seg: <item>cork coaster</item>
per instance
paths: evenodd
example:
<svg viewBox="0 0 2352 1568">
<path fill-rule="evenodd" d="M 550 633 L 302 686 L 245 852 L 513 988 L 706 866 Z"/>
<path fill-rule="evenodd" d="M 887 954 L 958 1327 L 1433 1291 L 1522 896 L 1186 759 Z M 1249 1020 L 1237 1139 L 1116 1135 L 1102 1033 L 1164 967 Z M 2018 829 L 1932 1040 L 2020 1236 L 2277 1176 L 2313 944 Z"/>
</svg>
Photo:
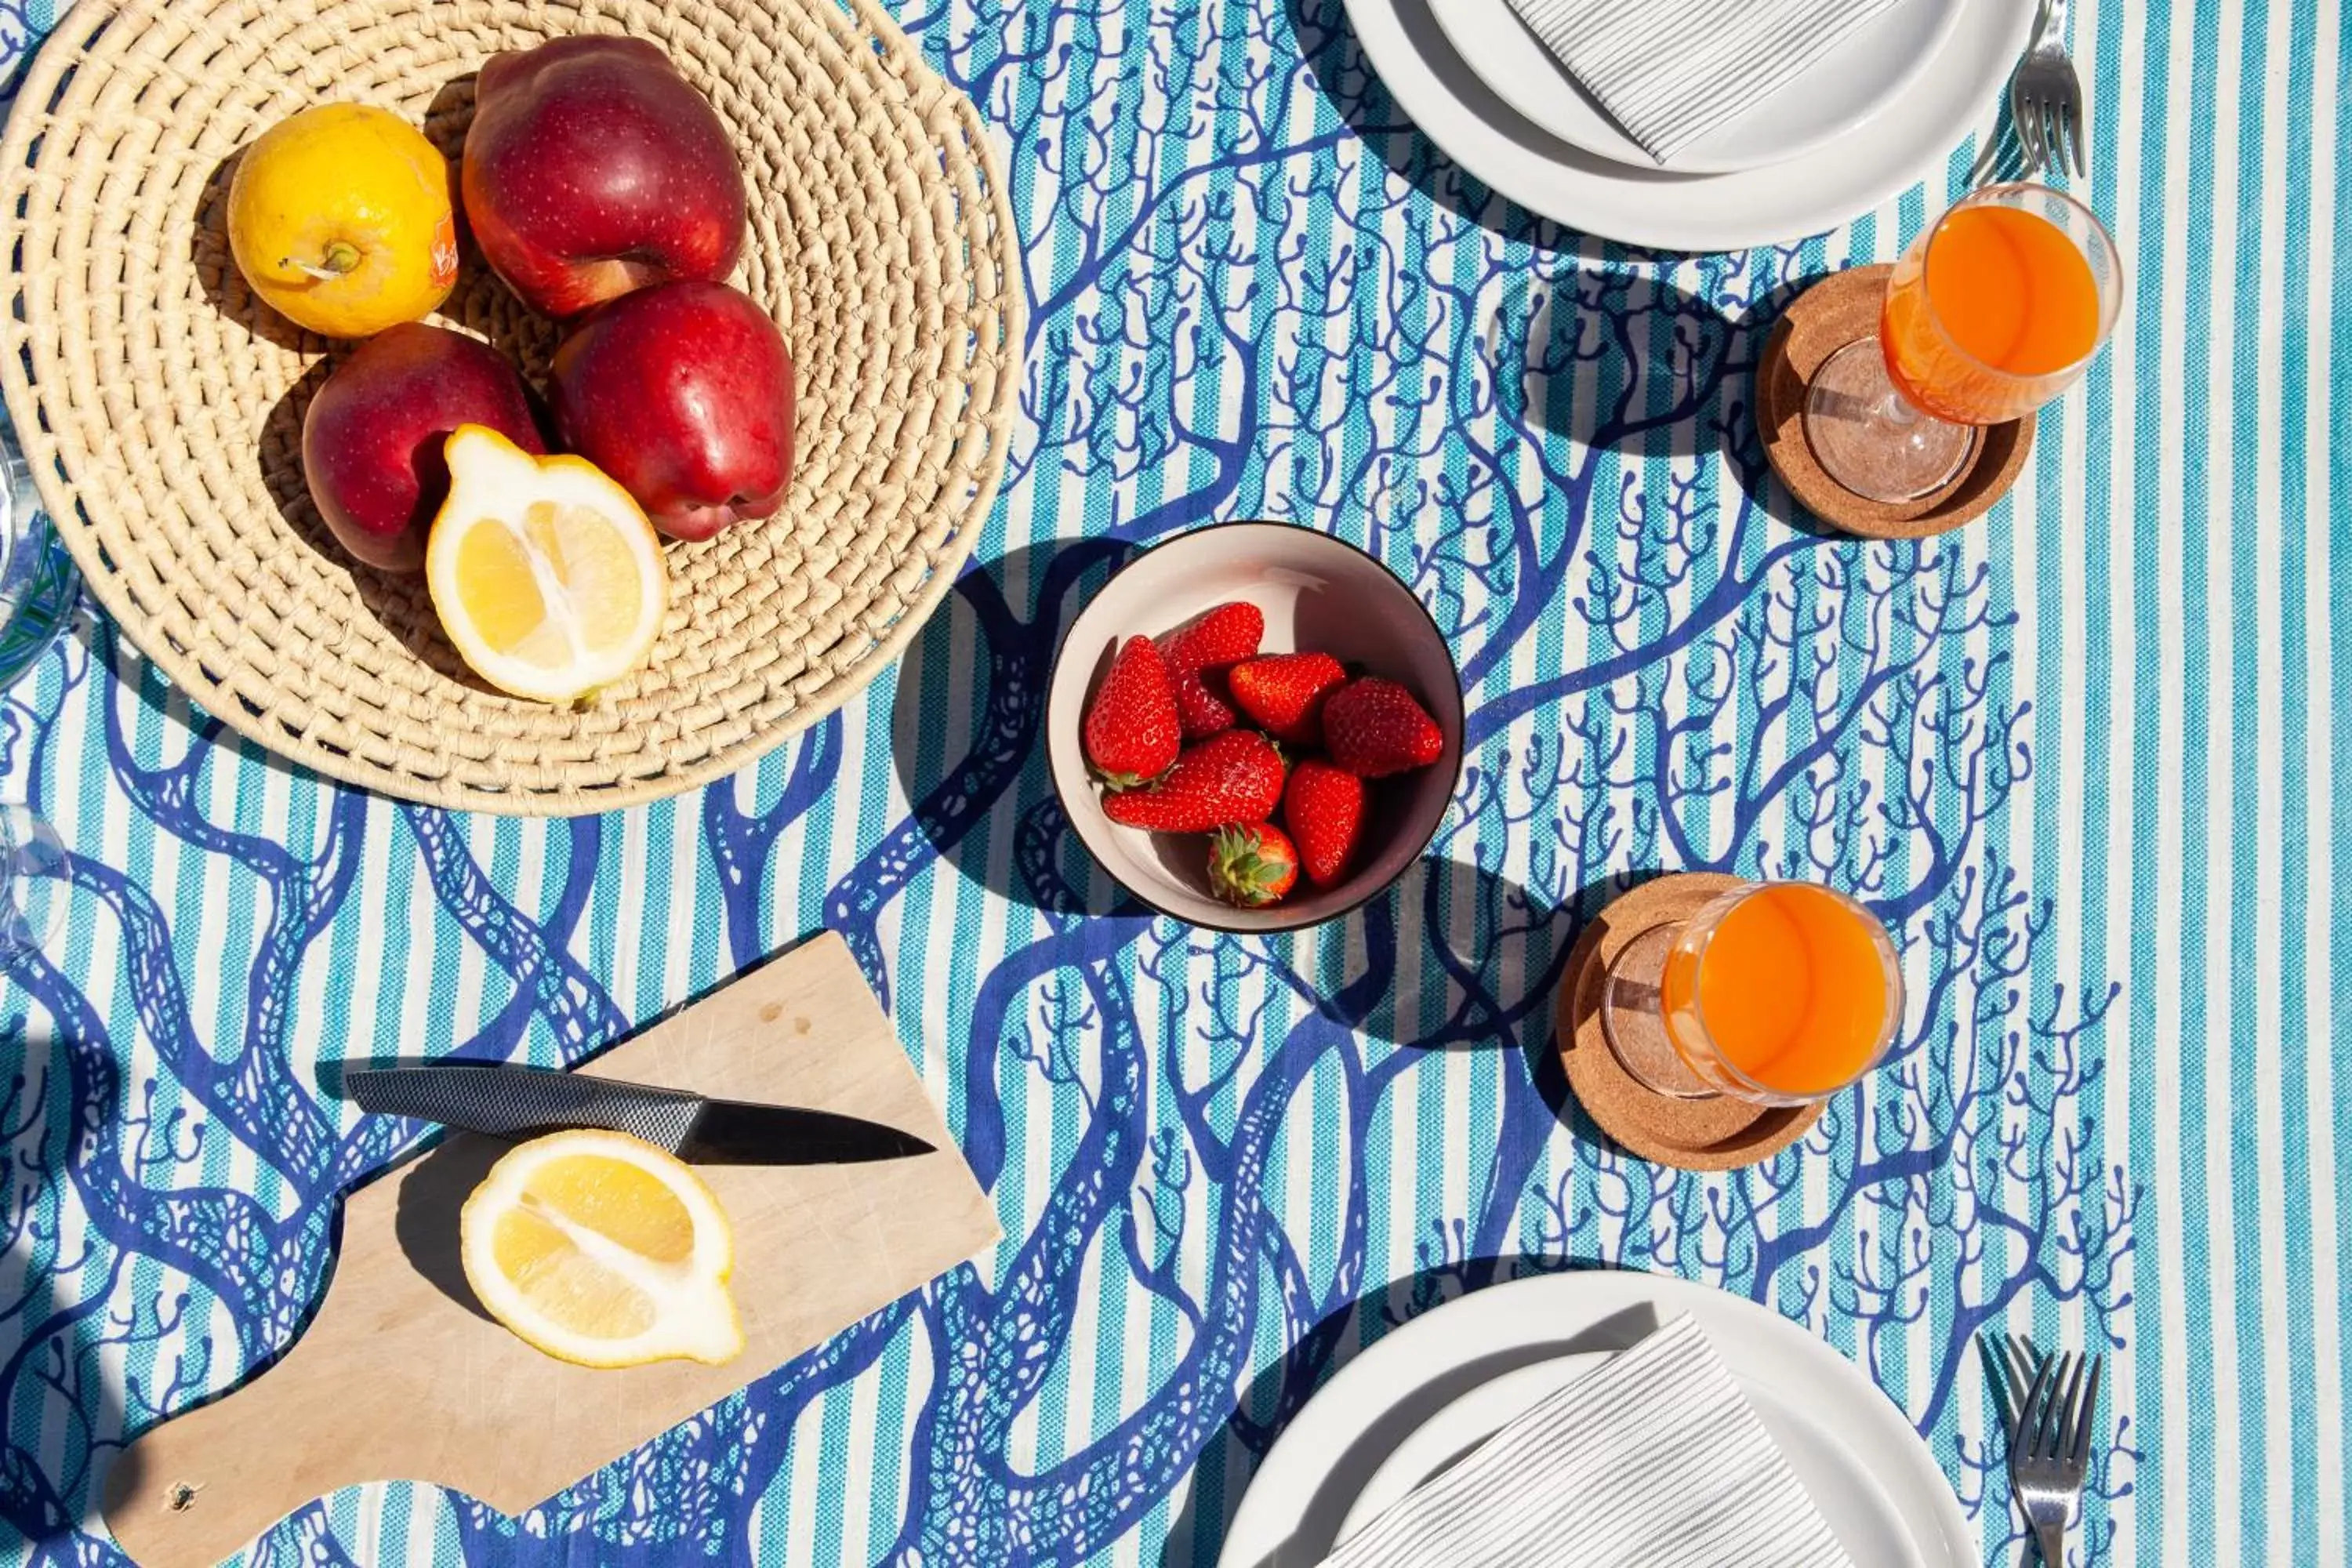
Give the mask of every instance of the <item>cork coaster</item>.
<svg viewBox="0 0 2352 1568">
<path fill-rule="evenodd" d="M 2032 418 L 1981 428 L 1974 450 L 1952 479 L 1938 489 L 1911 500 L 1889 504 L 1859 495 L 1839 484 L 1822 468 L 1807 440 L 1803 415 L 1813 374 L 1838 349 L 1876 334 L 1892 266 L 1882 264 L 1837 272 L 1811 287 L 1792 302 L 1770 334 L 1758 374 L 1758 411 L 1767 454 L 1776 473 L 1801 502 L 1825 521 L 1849 533 L 1875 538 L 1918 538 L 1942 533 L 1980 516 L 2014 485 L 2032 445 Z"/>
<path fill-rule="evenodd" d="M 1582 933 L 1567 966 L 1559 996 L 1556 1033 L 1571 1089 L 1603 1131 L 1626 1151 L 1660 1164 L 1695 1171 L 1725 1171 L 1756 1163 L 1795 1142 L 1818 1120 L 1823 1107 L 1761 1107 L 1724 1097 L 1687 1100 L 1659 1095 L 1629 1075 L 1606 1039 L 1600 1014 L 1602 987 L 1610 964 L 1631 942 L 1654 926 L 1685 920 L 1717 895 L 1739 885 L 1739 879 L 1717 874 L 1687 873 L 1664 876 L 1628 891 L 1601 910 Z"/>
</svg>

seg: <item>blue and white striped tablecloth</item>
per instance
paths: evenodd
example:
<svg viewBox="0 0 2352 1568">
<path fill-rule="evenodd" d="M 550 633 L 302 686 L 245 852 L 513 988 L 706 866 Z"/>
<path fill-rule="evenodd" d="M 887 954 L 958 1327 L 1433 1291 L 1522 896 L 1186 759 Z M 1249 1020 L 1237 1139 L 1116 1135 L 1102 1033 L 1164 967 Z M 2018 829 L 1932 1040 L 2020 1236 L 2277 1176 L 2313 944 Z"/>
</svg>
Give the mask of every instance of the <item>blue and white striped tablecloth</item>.
<svg viewBox="0 0 2352 1568">
<path fill-rule="evenodd" d="M 893 678 L 752 771 L 697 795 L 604 818 L 542 825 L 412 809 L 327 786 L 228 737 L 90 619 L 0 706 L 7 783 L 54 819 L 75 855 L 68 929 L 0 991 L 0 1520 L 44 1563 L 108 1562 L 91 1488 L 122 1436 L 231 1383 L 295 1332 L 327 1267 L 332 1195 L 399 1151 L 316 1084 L 321 1060 L 456 1051 L 549 1063 L 574 1058 L 817 925 L 846 933 L 1001 1211 L 1004 1245 L 519 1521 L 407 1485 L 334 1495 L 264 1540 L 256 1561 L 1206 1565 L 1265 1444 L 1333 1368 L 1409 1313 L 1506 1277 L 1591 1260 L 1695 1276 L 1769 1302 L 1857 1360 L 1918 1425 L 1998 1562 L 2020 1551 L 1974 1336 L 1995 1326 L 2111 1352 L 2107 1435 L 2077 1545 L 2087 1563 L 2344 1563 L 2351 1123 L 2333 1050 L 2352 968 L 2352 794 L 2335 773 L 2352 709 L 2352 317 L 2343 16 L 2332 0 L 2101 0 L 2074 20 L 2094 106 L 2087 197 L 2120 235 L 2134 289 L 2124 328 L 2085 386 L 2045 416 L 2026 477 L 1987 521 L 1938 542 L 1862 545 L 1794 523 L 1752 434 L 1748 373 L 1787 282 L 1891 255 L 1959 189 L 1974 157 L 1826 238 L 1746 255 L 1662 261 L 1580 238 L 1492 198 L 1405 123 L 1360 56 L 1338 0 L 951 0 L 904 8 L 915 37 L 1005 139 L 1032 299 L 1023 429 L 976 566 Z M 1471 687 L 1471 767 L 1432 858 L 1387 900 L 1319 933 L 1243 942 L 1121 913 L 1057 814 L 1034 737 L 1055 635 L 1124 545 L 1234 516 L 1291 518 L 1364 543 L 1410 580 L 1453 633 Z M 1610 1152 L 1568 1101 L 1547 1047 L 1551 991 L 1579 922 L 1638 868 L 1810 874 L 1859 889 L 1899 925 L 1916 1009 L 1900 1059 L 1837 1103 L 1798 1152 L 1735 1176 L 1682 1176 Z M 0 0 L 10 50 L 46 29 L 48 0 Z"/>
</svg>

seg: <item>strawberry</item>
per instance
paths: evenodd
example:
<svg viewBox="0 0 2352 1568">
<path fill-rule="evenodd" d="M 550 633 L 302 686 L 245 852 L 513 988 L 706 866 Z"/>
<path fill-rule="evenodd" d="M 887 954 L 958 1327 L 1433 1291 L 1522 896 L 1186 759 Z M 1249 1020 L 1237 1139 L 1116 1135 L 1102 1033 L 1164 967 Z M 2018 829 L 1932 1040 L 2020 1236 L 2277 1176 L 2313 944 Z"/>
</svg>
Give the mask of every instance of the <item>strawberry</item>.
<svg viewBox="0 0 2352 1568">
<path fill-rule="evenodd" d="M 1112 790 L 1126 790 L 1160 775 L 1176 761 L 1181 739 L 1172 681 L 1161 654 L 1150 637 L 1139 636 L 1129 638 L 1118 649 L 1084 719 L 1085 752 Z"/>
<path fill-rule="evenodd" d="M 1268 824 L 1222 828 L 1213 837 L 1209 853 L 1208 876 L 1212 889 L 1219 899 L 1241 908 L 1259 908 L 1277 901 L 1296 886 L 1299 868 L 1298 850 L 1282 830 Z"/>
<path fill-rule="evenodd" d="M 1271 742 L 1253 731 L 1228 730 L 1182 750 L 1172 768 L 1158 783 L 1142 789 L 1110 795 L 1103 801 L 1104 813 L 1115 822 L 1152 830 L 1182 833 L 1207 832 L 1225 826 L 1262 824 L 1273 812 L 1281 796 L 1284 774 L 1281 756 Z"/>
<path fill-rule="evenodd" d="M 1306 875 L 1318 887 L 1332 887 L 1344 878 L 1359 845 L 1365 809 L 1366 787 L 1362 779 L 1321 759 L 1307 759 L 1292 769 L 1281 806 L 1283 821 L 1296 843 Z"/>
<path fill-rule="evenodd" d="M 1180 672 L 1228 666 L 1256 655 L 1264 631 L 1264 614 L 1255 605 L 1234 600 L 1215 605 L 1163 639 L 1171 668 Z"/>
<path fill-rule="evenodd" d="M 1227 699 L 1222 672 L 1184 671 L 1174 678 L 1174 694 L 1182 737 L 1188 741 L 1199 740 L 1233 729 L 1236 716 Z"/>
<path fill-rule="evenodd" d="M 1345 770 L 1367 779 L 1409 771 L 1435 762 L 1444 749 L 1444 737 L 1436 723 L 1403 687 L 1385 679 L 1367 676 L 1352 682 L 1327 699 L 1322 714 L 1325 741 L 1332 761 Z"/>
<path fill-rule="evenodd" d="M 1216 605 L 1160 640 L 1176 686 L 1176 699 L 1184 739 L 1197 740 L 1233 727 L 1235 716 L 1223 693 L 1223 672 L 1229 666 L 1255 655 L 1264 631 L 1264 613 L 1246 602 L 1227 602 Z"/>
<path fill-rule="evenodd" d="M 1262 656 L 1235 664 L 1228 673 L 1227 681 L 1234 704 L 1277 741 L 1290 745 L 1311 746 L 1321 743 L 1321 708 L 1328 692 L 1347 681 L 1346 670 L 1336 658 L 1323 652 Z"/>
</svg>

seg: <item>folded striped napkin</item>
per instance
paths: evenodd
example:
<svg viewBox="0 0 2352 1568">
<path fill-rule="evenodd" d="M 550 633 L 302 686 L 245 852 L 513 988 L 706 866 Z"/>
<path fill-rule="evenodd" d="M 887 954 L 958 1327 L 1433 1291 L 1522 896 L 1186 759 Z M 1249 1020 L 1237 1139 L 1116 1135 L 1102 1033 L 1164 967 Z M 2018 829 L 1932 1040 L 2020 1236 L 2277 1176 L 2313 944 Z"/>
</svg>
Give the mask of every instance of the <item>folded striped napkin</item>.
<svg viewBox="0 0 2352 1568">
<path fill-rule="evenodd" d="M 1854 1568 L 1717 1354 L 1690 1316 L 1684 1316 L 1540 1402 L 1456 1463 L 1381 1514 L 1325 1561 L 1328 1568 Z"/>
<path fill-rule="evenodd" d="M 1782 88 L 1895 0 L 1508 0 L 1516 12 L 1637 143 L 1661 163 L 1699 142 Z"/>
</svg>

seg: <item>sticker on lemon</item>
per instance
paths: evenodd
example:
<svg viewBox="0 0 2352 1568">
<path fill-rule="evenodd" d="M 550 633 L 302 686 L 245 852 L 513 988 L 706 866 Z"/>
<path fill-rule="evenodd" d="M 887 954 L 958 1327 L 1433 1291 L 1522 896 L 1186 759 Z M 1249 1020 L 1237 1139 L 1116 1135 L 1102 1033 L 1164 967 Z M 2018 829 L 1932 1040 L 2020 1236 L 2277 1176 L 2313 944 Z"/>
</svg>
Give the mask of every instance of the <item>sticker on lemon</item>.
<svg viewBox="0 0 2352 1568">
<path fill-rule="evenodd" d="M 300 111 L 262 134 L 237 162 L 228 194 L 227 233 L 238 268 L 261 300 L 302 326 L 332 338 L 362 338 L 428 314 L 447 297 L 457 277 L 457 245 L 449 163 L 416 128 L 385 110 L 355 104 L 327 104 Z"/>
<path fill-rule="evenodd" d="M 670 593 L 667 564 L 654 529 L 629 492 L 585 459 L 572 456 L 534 457 L 484 426 L 462 425 L 444 443 L 451 489 L 432 527 L 425 559 L 428 591 L 443 628 L 467 664 L 487 681 L 513 695 L 551 702 L 576 701 L 631 673 L 646 659 L 660 632 Z"/>
<path fill-rule="evenodd" d="M 740 1321 L 726 1285 L 732 1265 L 732 1237 L 725 1215 L 708 1187 L 688 1167 L 663 1150 L 625 1133 L 574 1130 L 522 1143 L 499 1159 L 464 1205 L 460 1220 L 463 1271 L 483 1307 L 499 1322 L 546 1354 L 579 1364 L 607 1369 L 675 1358 L 722 1364 L 744 1348 Z"/>
</svg>

